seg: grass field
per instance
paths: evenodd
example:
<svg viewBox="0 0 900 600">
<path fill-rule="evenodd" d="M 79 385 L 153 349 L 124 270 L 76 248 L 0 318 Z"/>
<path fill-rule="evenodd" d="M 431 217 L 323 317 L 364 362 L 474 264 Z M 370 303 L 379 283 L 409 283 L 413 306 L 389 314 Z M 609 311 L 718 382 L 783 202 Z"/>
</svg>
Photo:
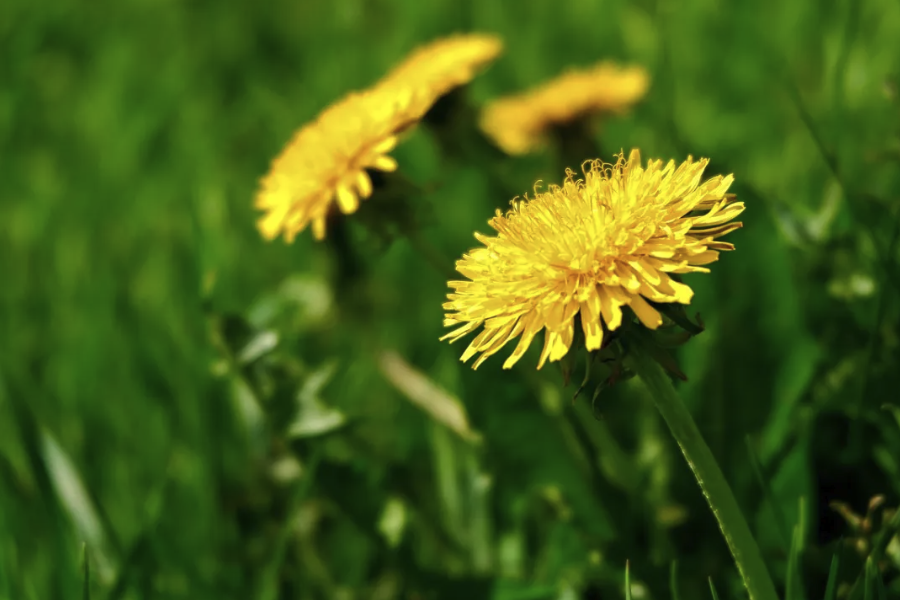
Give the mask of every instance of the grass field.
<svg viewBox="0 0 900 600">
<path fill-rule="evenodd" d="M 277 0 L 267 3 L 11 0 L 0 9 L 0 600 L 61 598 L 468 599 L 512 600 L 625 598 L 626 560 L 634 599 L 710 598 L 710 578 L 721 599 L 747 597 L 714 516 L 639 377 L 572 401 L 582 370 L 566 388 L 556 363 L 535 371 L 539 346 L 506 372 L 498 355 L 475 371 L 458 361 L 465 345 L 440 343 L 447 274 L 493 213 L 540 180 L 560 183 L 569 160 L 552 147 L 519 159 L 488 151 L 470 127 L 447 135 L 419 126 L 393 152 L 412 190 L 390 206 L 372 201 L 343 222 L 354 265 L 305 230 L 292 245 L 264 241 L 255 228 L 257 182 L 294 130 L 348 91 L 369 86 L 418 45 L 453 32 L 493 32 L 504 39 L 504 54 L 464 90 L 471 107 L 603 59 L 644 66 L 652 76 L 649 93 L 631 112 L 606 119 L 595 141 L 605 160 L 637 146 L 647 158 L 711 157 L 708 175 L 734 173 L 744 227 L 728 238 L 737 246 L 704 275 L 687 275 L 706 329 L 675 353 L 688 382 L 676 384 L 738 500 L 783 599 L 819 600 L 833 575 L 832 598 L 900 598 L 900 462 L 900 6 L 897 2 L 840 0 L 517 2 L 506 0 Z"/>
</svg>

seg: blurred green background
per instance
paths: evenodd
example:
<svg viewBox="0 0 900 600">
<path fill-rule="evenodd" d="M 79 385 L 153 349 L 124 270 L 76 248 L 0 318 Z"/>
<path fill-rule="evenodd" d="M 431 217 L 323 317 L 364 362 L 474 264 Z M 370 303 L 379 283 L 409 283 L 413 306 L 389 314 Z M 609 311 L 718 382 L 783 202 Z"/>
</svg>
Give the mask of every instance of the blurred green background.
<svg viewBox="0 0 900 600">
<path fill-rule="evenodd" d="M 574 402 L 555 364 L 535 372 L 536 347 L 510 372 L 496 356 L 475 372 L 457 361 L 465 346 L 439 343 L 446 279 L 400 231 L 377 232 L 377 198 L 346 222 L 359 273 L 353 282 L 340 277 L 333 247 L 304 232 L 293 245 L 263 242 L 254 227 L 256 182 L 295 129 L 346 92 L 370 85 L 418 44 L 455 31 L 484 31 L 503 36 L 506 53 L 465 91 L 472 107 L 602 58 L 646 66 L 653 79 L 648 97 L 629 114 L 605 120 L 598 140 L 606 155 L 639 146 L 646 157 L 711 156 L 710 172 L 734 172 L 734 190 L 747 204 L 743 229 L 729 237 L 739 249 L 689 281 L 707 330 L 677 352 L 688 382 L 679 386 L 755 531 L 774 576 L 789 598 L 822 598 L 832 556 L 840 550 L 839 581 L 847 592 L 870 555 L 890 597 L 900 597 L 900 542 L 888 543 L 898 523 L 882 510 L 900 504 L 900 302 L 900 108 L 898 102 L 900 4 L 888 0 L 515 2 L 496 0 L 276 0 L 269 3 L 11 0 L 0 10 L 0 598 L 230 598 L 621 599 L 627 559 L 635 598 L 709 598 L 708 576 L 723 599 L 743 597 L 736 570 L 699 488 L 637 379 Z M 498 158 L 470 137 L 455 145 L 421 126 L 395 151 L 403 173 L 419 188 L 392 206 L 448 265 L 476 242 L 493 211 L 541 180 L 560 181 L 562 163 L 553 149 L 522 159 Z M 882 494 L 884 505 L 863 519 L 872 497 Z M 82 544 L 92 573 L 83 589 Z"/>
</svg>

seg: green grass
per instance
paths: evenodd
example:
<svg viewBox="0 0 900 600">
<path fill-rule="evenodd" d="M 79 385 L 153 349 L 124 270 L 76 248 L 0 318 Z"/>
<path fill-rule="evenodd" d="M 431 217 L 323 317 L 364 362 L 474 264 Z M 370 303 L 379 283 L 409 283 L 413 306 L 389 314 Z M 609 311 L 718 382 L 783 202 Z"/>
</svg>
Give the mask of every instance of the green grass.
<svg viewBox="0 0 900 600">
<path fill-rule="evenodd" d="M 510 372 L 496 356 L 475 372 L 457 361 L 464 347 L 439 342 L 446 281 L 404 236 L 380 240 L 363 223 L 378 215 L 377 198 L 347 223 L 365 277 L 337 288 L 335 254 L 305 231 L 293 245 L 264 242 L 255 230 L 252 199 L 259 178 L 295 128 L 347 91 L 370 85 L 417 44 L 456 31 L 493 31 L 505 39 L 506 53 L 466 90 L 473 106 L 550 78 L 565 68 L 607 58 L 646 66 L 654 81 L 648 97 L 629 114 L 606 120 L 599 141 L 606 155 L 639 146 L 646 157 L 710 156 L 710 172 L 734 172 L 745 225 L 711 274 L 689 276 L 706 330 L 676 353 L 689 382 L 677 385 L 733 489 L 783 596 L 813 600 L 851 589 L 857 598 L 900 597 L 900 560 L 889 542 L 898 525 L 880 512 L 855 529 L 828 506 L 840 500 L 863 516 L 871 497 L 884 493 L 888 507 L 900 505 L 900 423 L 882 405 L 899 403 L 900 229 L 900 6 L 887 0 L 811 2 L 563 2 L 347 0 L 260 3 L 36 2 L 0 2 L 0 600 L 59 598 L 350 598 L 623 598 L 626 559 L 633 598 L 670 598 L 670 566 L 677 558 L 679 598 L 708 598 L 711 579 L 720 598 L 742 598 L 741 583 L 712 514 L 640 381 L 630 380 L 599 394 L 592 414 L 589 392 L 571 402 L 582 366 L 567 389 L 555 364 L 535 373 L 535 348 Z M 433 132 L 420 127 L 395 151 L 403 173 L 426 191 L 405 199 L 421 233 L 449 264 L 477 242 L 470 236 L 513 194 L 562 178 L 554 150 L 521 159 L 494 160 L 477 153 L 447 158 Z M 381 350 L 393 350 L 464 406 L 471 436 L 460 435 L 391 385 L 378 362 Z M 241 351 L 254 339 L 256 356 Z"/>
</svg>

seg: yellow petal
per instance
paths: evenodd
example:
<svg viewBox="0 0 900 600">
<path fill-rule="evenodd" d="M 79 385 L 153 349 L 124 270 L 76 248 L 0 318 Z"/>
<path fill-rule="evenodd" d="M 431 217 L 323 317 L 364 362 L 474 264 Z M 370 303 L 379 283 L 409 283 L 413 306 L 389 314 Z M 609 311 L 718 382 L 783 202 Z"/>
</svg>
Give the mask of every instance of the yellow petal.
<svg viewBox="0 0 900 600">
<path fill-rule="evenodd" d="M 735 249 L 735 247 L 732 243 L 716 241 L 708 243 L 708 248 L 713 249 L 720 251 L 730 251 Z"/>
<path fill-rule="evenodd" d="M 450 344 L 474 330 L 481 324 L 481 321 L 470 321 L 461 327 L 451 332 L 446 334 L 440 338 L 440 341 L 450 339 Z M 444 321 L 446 324 L 449 319 Z"/>
<path fill-rule="evenodd" d="M 601 313 L 608 329 L 612 331 L 616 329 L 620 326 L 622 319 L 622 313 L 620 307 L 624 302 L 612 297 L 613 291 L 619 289 L 606 286 L 598 286 L 598 296 L 600 300 Z"/>
<path fill-rule="evenodd" d="M 386 155 L 377 155 L 371 162 L 370 166 L 374 169 L 387 172 L 392 172 L 396 170 L 398 166 L 397 162 L 393 157 Z"/>
<path fill-rule="evenodd" d="M 619 277 L 621 286 L 631 292 L 637 292 L 640 288 L 641 283 L 636 273 L 624 262 L 620 261 L 616 261 L 615 268 L 615 274 Z"/>
<path fill-rule="evenodd" d="M 689 304 L 693 296 L 693 292 L 690 287 L 682 283 L 670 279 L 669 284 L 674 290 L 675 293 L 673 297 L 675 302 L 683 304 Z"/>
<path fill-rule="evenodd" d="M 657 285 L 661 280 L 661 276 L 653 266 L 646 260 L 632 260 L 628 264 L 637 274 L 641 278 L 653 285 Z"/>
<path fill-rule="evenodd" d="M 532 313 L 522 318 L 524 323 L 522 337 L 513 352 L 503 364 L 503 369 L 511 369 L 527 350 L 536 334 L 543 326 L 542 322 L 537 313 Z"/>
<path fill-rule="evenodd" d="M 398 136 L 392 136 L 385 139 L 371 149 L 372 153 L 378 155 L 382 155 L 386 154 L 395 148 L 397 144 L 398 140 Z"/>
<path fill-rule="evenodd" d="M 633 295 L 629 305 L 642 323 L 650 329 L 655 329 L 662 324 L 662 319 L 660 314 L 652 307 L 639 295 Z"/>
<path fill-rule="evenodd" d="M 571 346 L 574 337 L 573 333 L 574 325 L 573 321 L 568 321 L 559 332 L 549 356 L 549 360 L 553 362 L 557 361 L 563 357 L 568 351 Z"/>
<path fill-rule="evenodd" d="M 257 227 L 261 233 L 267 240 L 271 240 L 278 236 L 282 227 L 285 215 L 289 207 L 285 206 L 269 212 L 257 222 Z"/>
<path fill-rule="evenodd" d="M 711 211 L 708 215 L 695 218 L 693 221 L 694 226 L 707 227 L 723 224 L 738 216 L 745 208 L 744 202 L 736 202 L 728 205 L 720 211 L 716 212 Z"/>
<path fill-rule="evenodd" d="M 717 261 L 719 257 L 719 251 L 710 250 L 689 258 L 688 262 L 692 265 L 703 265 L 711 263 Z"/>
<path fill-rule="evenodd" d="M 357 196 L 347 185 L 338 185 L 336 192 L 338 205 L 341 211 L 345 214 L 351 214 L 357 210 L 359 203 Z"/>
<path fill-rule="evenodd" d="M 539 360 L 538 364 L 537 369 L 540 370 L 545 362 L 548 356 L 553 343 L 551 336 L 556 336 L 549 330 L 545 329 L 544 334 L 544 343 Z"/>
<path fill-rule="evenodd" d="M 590 351 L 597 350 L 602 346 L 603 334 L 603 329 L 600 320 L 600 301 L 596 292 L 596 288 L 592 286 L 592 292 L 586 301 L 581 304 L 580 317 L 585 337 L 585 348 Z"/>
<path fill-rule="evenodd" d="M 323 217 L 317 217 L 312 220 L 312 229 L 315 239 L 320 240 L 324 239 L 325 235 L 326 227 L 326 219 Z"/>
<path fill-rule="evenodd" d="M 733 222 L 715 227 L 705 228 L 692 228 L 689 232 L 690 236 L 698 239 L 711 238 L 717 238 L 725 235 L 737 229 L 742 228 L 743 224 L 742 222 Z"/>
<path fill-rule="evenodd" d="M 484 342 L 496 332 L 486 329 L 480 332 L 467 348 L 461 357 L 461 361 L 465 362 L 474 355 L 479 352 Z"/>
<path fill-rule="evenodd" d="M 470 343 L 460 358 L 460 361 L 464 363 L 466 362 L 479 351 L 476 343 L 478 340 L 476 339 Z M 483 335 L 484 331 L 483 333 L 478 335 Z"/>
<path fill-rule="evenodd" d="M 368 174 L 365 170 L 360 170 L 356 177 L 356 188 L 360 198 L 367 198 L 371 196 L 372 192 L 372 182 Z"/>
<path fill-rule="evenodd" d="M 478 360 L 473 364 L 472 368 L 477 369 L 486 359 L 494 354 L 502 348 L 510 339 L 512 331 L 516 321 L 512 321 L 496 332 L 493 338 L 487 344 L 482 347 L 482 353 Z"/>
<path fill-rule="evenodd" d="M 558 343 L 561 343 L 559 339 L 559 334 L 546 328 L 545 333 L 545 340 L 544 344 L 537 368 L 539 370 L 542 368 L 547 359 L 551 354 Z"/>
</svg>

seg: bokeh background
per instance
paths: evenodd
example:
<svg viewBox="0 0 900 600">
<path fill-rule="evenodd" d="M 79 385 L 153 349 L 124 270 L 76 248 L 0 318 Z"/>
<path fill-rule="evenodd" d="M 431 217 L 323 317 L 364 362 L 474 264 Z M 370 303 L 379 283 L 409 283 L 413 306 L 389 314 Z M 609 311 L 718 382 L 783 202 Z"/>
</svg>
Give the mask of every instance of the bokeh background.
<svg viewBox="0 0 900 600">
<path fill-rule="evenodd" d="M 833 554 L 840 553 L 839 583 L 852 586 L 870 555 L 890 597 L 899 597 L 897 523 L 884 508 L 900 505 L 899 233 L 900 223 L 899 4 L 885 0 L 633 1 L 275 0 L 271 2 L 14 0 L 0 8 L 0 598 L 284 598 L 587 599 L 623 597 L 626 559 L 635 598 L 708 598 L 710 576 L 722 598 L 743 598 L 739 578 L 701 493 L 638 379 L 575 401 L 555 364 L 536 372 L 536 347 L 510 372 L 496 356 L 475 372 L 457 361 L 464 347 L 439 343 L 446 266 L 472 246 L 492 213 L 539 180 L 560 181 L 563 164 L 552 146 L 528 158 L 502 158 L 478 143 L 448 144 L 427 126 L 415 130 L 394 153 L 413 190 L 387 211 L 409 217 L 407 230 L 379 231 L 377 200 L 346 222 L 357 271 L 353 282 L 340 277 L 334 248 L 303 233 L 293 245 L 264 242 L 254 228 L 256 183 L 293 131 L 346 92 L 370 85 L 420 43 L 454 32 L 481 31 L 502 35 L 506 52 L 464 91 L 471 107 L 604 58 L 644 66 L 653 78 L 650 92 L 630 113 L 604 120 L 597 139 L 608 161 L 619 149 L 641 148 L 645 157 L 711 156 L 711 171 L 735 173 L 734 191 L 747 203 L 743 229 L 730 236 L 739 249 L 689 281 L 707 330 L 676 353 L 689 381 L 678 386 L 719 461 L 787 598 L 822 598 Z M 876 494 L 884 503 L 863 519 Z M 91 569 L 85 587 L 83 547 Z"/>
</svg>

